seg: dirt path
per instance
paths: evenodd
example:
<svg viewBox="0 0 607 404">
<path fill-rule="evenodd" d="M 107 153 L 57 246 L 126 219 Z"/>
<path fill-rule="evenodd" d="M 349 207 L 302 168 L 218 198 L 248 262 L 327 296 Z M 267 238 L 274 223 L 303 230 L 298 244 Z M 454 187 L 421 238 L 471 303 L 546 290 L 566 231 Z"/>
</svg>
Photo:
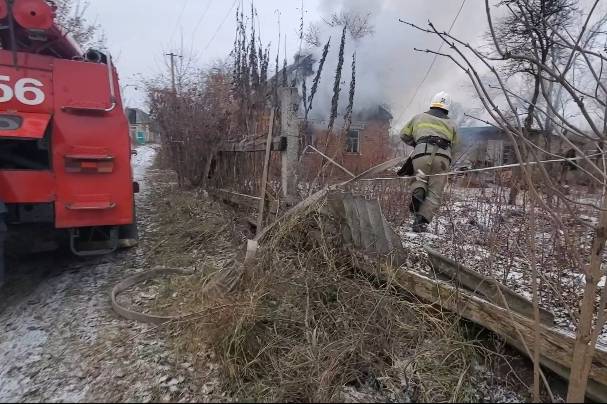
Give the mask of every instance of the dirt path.
<svg viewBox="0 0 607 404">
<path fill-rule="evenodd" d="M 156 333 L 142 334 L 149 330 L 149 326 L 126 321 L 116 316 L 110 306 L 109 291 L 116 282 L 134 271 L 144 269 L 141 264 L 150 243 L 146 238 L 153 221 L 153 208 L 149 206 L 150 188 L 146 179 L 154 170 L 150 169 L 156 151 L 149 147 L 141 147 L 133 162 L 135 178 L 141 183 L 141 191 L 137 200 L 141 240 L 139 247 L 111 255 L 83 260 L 63 253 L 45 254 L 11 261 L 8 285 L 0 291 L 0 401 L 116 401 L 187 400 L 190 392 L 187 386 L 193 368 L 187 363 L 183 363 L 165 347 L 164 339 Z"/>
</svg>

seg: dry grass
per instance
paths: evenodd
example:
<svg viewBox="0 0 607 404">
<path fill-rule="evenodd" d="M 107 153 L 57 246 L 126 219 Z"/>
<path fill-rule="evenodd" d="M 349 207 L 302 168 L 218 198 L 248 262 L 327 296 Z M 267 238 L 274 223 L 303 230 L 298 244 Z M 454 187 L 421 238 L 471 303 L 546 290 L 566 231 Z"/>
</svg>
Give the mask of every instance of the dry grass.
<svg viewBox="0 0 607 404">
<path fill-rule="evenodd" d="M 308 402 L 370 399 L 352 396 L 351 392 L 371 391 L 374 400 L 457 401 L 477 399 L 474 369 L 485 364 L 488 357 L 486 351 L 470 341 L 457 319 L 418 302 L 408 300 L 389 285 L 381 284 L 352 270 L 352 255 L 342 248 L 341 240 L 325 232 L 326 221 L 316 208 L 278 228 L 264 244 L 256 266 L 247 271 L 236 291 L 229 296 L 213 302 L 206 301 L 207 307 L 214 307 L 212 313 L 179 328 L 178 346 L 180 350 L 194 352 L 208 345 L 221 363 L 225 382 L 224 387 L 232 396 L 267 401 L 287 401 Z"/>
<path fill-rule="evenodd" d="M 242 240 L 246 239 L 245 228 L 238 220 L 234 212 L 220 203 L 212 200 L 200 189 L 191 190 L 177 189 L 173 174 L 162 171 L 155 175 L 155 188 L 151 194 L 149 206 L 141 207 L 152 211 L 141 216 L 153 221 L 147 226 L 143 241 L 149 246 L 141 258 L 140 266 L 146 268 L 163 267 L 192 269 L 196 271 L 195 275 L 184 277 L 170 277 L 154 279 L 138 285 L 119 297 L 121 301 L 143 312 L 161 315 L 174 315 L 197 312 L 204 306 L 204 287 L 213 274 L 222 269 L 233 265 Z"/>
<path fill-rule="evenodd" d="M 210 275 L 219 270 L 242 262 L 242 242 L 247 233 L 233 211 L 208 199 L 199 191 L 176 190 L 174 182 L 157 181 L 150 207 L 155 221 L 145 236 L 152 247 L 142 259 L 147 266 L 194 267 L 199 268 L 199 275 L 156 280 L 133 291 L 135 295 L 155 295 L 155 300 L 133 304 L 144 311 L 170 315 L 200 313 L 186 321 L 171 325 L 168 330 L 172 347 L 185 362 L 192 363 L 200 375 L 208 374 L 208 367 L 218 363 L 222 387 L 213 394 L 219 400 L 225 400 L 224 394 L 231 398 L 270 401 L 454 401 L 486 399 L 514 377 L 495 377 L 494 364 L 505 362 L 484 348 L 457 318 L 400 294 L 389 285 L 379 283 L 353 270 L 353 256 L 326 229 L 334 226 L 318 213 L 319 206 L 279 227 L 263 242 L 256 265 L 248 270 L 234 293 L 212 301 L 202 293 Z M 426 262 L 411 251 L 409 263 L 411 267 L 423 266 Z M 204 390 L 205 377 L 201 376 L 199 389 Z"/>
</svg>

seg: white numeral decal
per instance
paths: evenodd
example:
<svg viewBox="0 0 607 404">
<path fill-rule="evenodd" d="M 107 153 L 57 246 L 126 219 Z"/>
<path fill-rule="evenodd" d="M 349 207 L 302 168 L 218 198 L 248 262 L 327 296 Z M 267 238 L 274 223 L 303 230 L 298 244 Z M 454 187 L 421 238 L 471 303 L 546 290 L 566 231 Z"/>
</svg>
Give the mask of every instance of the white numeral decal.
<svg viewBox="0 0 607 404">
<path fill-rule="evenodd" d="M 0 83 L 0 91 L 1 93 L 0 98 L 0 102 L 6 102 L 10 101 L 13 97 L 14 93 L 12 89 L 9 85 L 2 83 Z M 10 81 L 10 77 L 6 76 L 0 75 L 0 81 L 5 82 L 6 82 Z"/>
<path fill-rule="evenodd" d="M 38 105 L 43 103 L 45 99 L 45 94 L 39 87 L 43 87 L 43 83 L 36 79 L 30 78 L 22 78 L 16 82 L 15 89 L 16 98 L 22 103 L 26 105 Z M 27 97 L 26 94 L 31 94 L 31 96 Z"/>
<path fill-rule="evenodd" d="M 7 84 L 1 82 L 10 82 L 10 77 L 6 76 L 0 75 L 0 102 L 10 102 L 14 97 L 23 104 L 31 106 L 42 104 L 45 100 L 45 93 L 42 91 L 43 83 L 36 79 L 30 78 L 21 78 L 15 83 L 14 90 Z"/>
</svg>

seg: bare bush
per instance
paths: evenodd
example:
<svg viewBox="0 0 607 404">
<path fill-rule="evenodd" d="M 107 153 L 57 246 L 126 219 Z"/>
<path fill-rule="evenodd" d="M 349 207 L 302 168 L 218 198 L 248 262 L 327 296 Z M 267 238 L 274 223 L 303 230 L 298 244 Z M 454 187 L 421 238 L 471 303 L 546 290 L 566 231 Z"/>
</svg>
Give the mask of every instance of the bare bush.
<svg viewBox="0 0 607 404">
<path fill-rule="evenodd" d="M 198 186 L 203 184 L 208 177 L 213 159 L 222 141 L 228 139 L 232 131 L 233 105 L 231 101 L 231 83 L 230 76 L 225 67 L 220 66 L 190 77 L 190 83 L 177 94 L 162 87 L 158 88 L 151 84 L 148 89 L 151 115 L 160 127 L 163 145 L 169 154 L 172 167 L 177 173 L 180 185 Z"/>
</svg>

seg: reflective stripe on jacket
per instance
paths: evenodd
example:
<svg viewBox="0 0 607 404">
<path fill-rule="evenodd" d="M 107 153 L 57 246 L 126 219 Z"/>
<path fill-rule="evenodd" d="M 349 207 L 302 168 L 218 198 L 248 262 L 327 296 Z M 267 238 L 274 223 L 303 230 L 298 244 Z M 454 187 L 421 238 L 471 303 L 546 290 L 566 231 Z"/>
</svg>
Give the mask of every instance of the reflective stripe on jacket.
<svg viewBox="0 0 607 404">
<path fill-rule="evenodd" d="M 430 112 L 426 112 L 417 115 L 410 120 L 401 131 L 400 136 L 404 142 L 415 147 L 415 151 L 414 156 L 419 154 L 429 152 L 434 147 L 423 143 L 417 143 L 420 139 L 433 136 L 442 138 L 449 141 L 452 145 L 457 143 L 457 135 L 455 126 L 452 120 L 448 118 L 446 114 L 444 118 Z M 437 154 L 443 154 L 451 158 L 451 146 L 448 150 L 442 149 L 437 150 Z"/>
</svg>

